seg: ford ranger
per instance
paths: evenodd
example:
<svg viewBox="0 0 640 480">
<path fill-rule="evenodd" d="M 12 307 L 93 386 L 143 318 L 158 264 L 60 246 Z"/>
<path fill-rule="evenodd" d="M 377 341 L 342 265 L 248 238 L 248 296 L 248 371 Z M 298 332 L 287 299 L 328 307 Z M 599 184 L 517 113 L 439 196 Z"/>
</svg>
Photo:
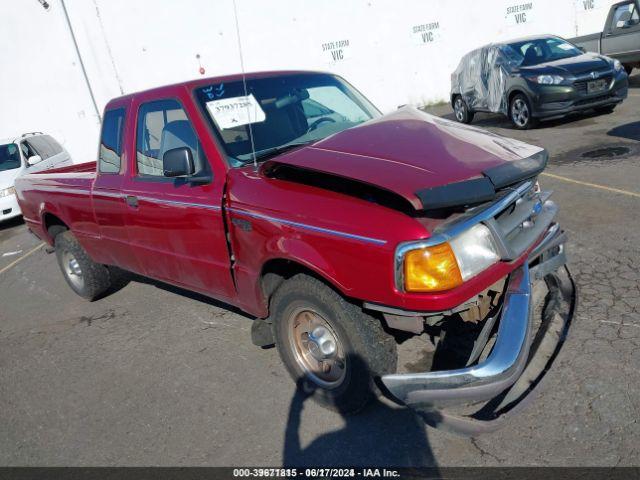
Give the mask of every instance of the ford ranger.
<svg viewBox="0 0 640 480">
<path fill-rule="evenodd" d="M 611 57 L 621 62 L 629 76 L 634 67 L 640 67 L 640 0 L 624 0 L 611 6 L 602 31 L 597 33 L 574 38 L 569 40 L 584 51 L 594 52 Z"/>
<path fill-rule="evenodd" d="M 115 98 L 105 108 L 97 161 L 21 177 L 15 187 L 27 227 L 54 249 L 62 274 L 73 291 L 91 301 L 106 295 L 122 269 L 206 295 L 238 307 L 253 316 L 252 339 L 259 346 L 275 345 L 292 378 L 322 404 L 345 413 L 359 411 L 378 391 L 421 412 L 430 423 L 468 433 L 493 429 L 522 407 L 550 366 L 567 333 L 574 294 L 572 280 L 565 266 L 565 235 L 555 220 L 557 207 L 536 181 L 548 161 L 545 150 L 405 107 L 383 116 L 362 94 L 336 75 L 310 72 L 269 72 L 196 80 Z M 398 346 L 419 335 L 433 341 L 433 362 L 422 371 L 398 371 Z M 543 298 L 543 308 L 535 309 L 535 298 Z"/>
</svg>

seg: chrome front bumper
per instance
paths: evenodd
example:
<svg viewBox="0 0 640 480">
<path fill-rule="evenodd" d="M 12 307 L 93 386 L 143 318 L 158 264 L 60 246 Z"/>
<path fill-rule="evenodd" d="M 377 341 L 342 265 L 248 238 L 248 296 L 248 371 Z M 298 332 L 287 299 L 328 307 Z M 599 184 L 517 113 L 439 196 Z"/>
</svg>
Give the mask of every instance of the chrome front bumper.
<svg viewBox="0 0 640 480">
<path fill-rule="evenodd" d="M 476 365 L 455 370 L 385 375 L 381 381 L 393 396 L 422 414 L 427 422 L 435 426 L 470 435 L 493 430 L 499 427 L 506 416 L 523 407 L 533 390 L 547 371 L 565 339 L 575 303 L 575 293 L 573 283 L 567 269 L 565 277 L 553 274 L 566 263 L 564 248 L 566 237 L 556 224 L 552 224 L 541 241 L 531 253 L 527 262 L 511 274 L 506 289 L 495 343 L 488 357 Z M 563 297 L 570 306 L 571 314 L 561 315 L 551 309 L 545 309 L 545 317 L 538 331 L 534 332 L 532 296 L 532 281 L 546 278 L 553 308 L 553 295 Z M 443 407 L 472 407 L 473 411 L 458 415 L 445 412 Z"/>
</svg>

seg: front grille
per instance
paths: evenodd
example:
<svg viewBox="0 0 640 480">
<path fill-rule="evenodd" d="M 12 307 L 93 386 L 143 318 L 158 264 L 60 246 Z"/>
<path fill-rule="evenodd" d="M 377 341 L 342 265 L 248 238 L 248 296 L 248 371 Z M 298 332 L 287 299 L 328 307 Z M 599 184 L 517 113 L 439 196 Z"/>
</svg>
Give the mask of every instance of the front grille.
<svg viewBox="0 0 640 480">
<path fill-rule="evenodd" d="M 601 96 L 593 97 L 577 101 L 573 104 L 576 106 L 581 106 L 590 104 L 595 103 L 609 99 L 612 96 L 608 95 L 599 95 Z"/>
<path fill-rule="evenodd" d="M 579 80 L 573 84 L 579 94 L 583 95 L 587 95 L 587 83 L 595 79 L 587 78 L 589 79 Z M 607 88 L 609 88 L 613 79 L 611 75 L 605 75 L 594 80 L 597 80 L 603 79 L 607 80 Z"/>
<path fill-rule="evenodd" d="M 539 192 L 531 188 L 485 223 L 492 231 L 502 255 L 503 259 L 508 260 L 515 259 L 524 253 L 548 227 L 552 221 L 557 209 L 553 203 L 547 201 L 551 194 L 550 192 Z"/>
</svg>

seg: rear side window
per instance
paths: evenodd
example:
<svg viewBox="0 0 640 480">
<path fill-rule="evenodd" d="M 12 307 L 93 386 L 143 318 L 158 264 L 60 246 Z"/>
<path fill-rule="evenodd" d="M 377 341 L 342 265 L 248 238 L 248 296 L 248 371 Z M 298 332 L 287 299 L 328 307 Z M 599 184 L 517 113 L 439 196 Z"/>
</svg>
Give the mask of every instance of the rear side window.
<svg viewBox="0 0 640 480">
<path fill-rule="evenodd" d="M 27 139 L 26 142 L 43 160 L 47 159 L 62 152 L 62 147 L 51 136 L 47 135 L 39 135 Z"/>
<path fill-rule="evenodd" d="M 102 129 L 99 153 L 99 171 L 102 173 L 119 173 L 121 166 L 122 144 L 123 129 L 125 114 L 125 109 L 116 109 L 105 112 Z"/>
</svg>

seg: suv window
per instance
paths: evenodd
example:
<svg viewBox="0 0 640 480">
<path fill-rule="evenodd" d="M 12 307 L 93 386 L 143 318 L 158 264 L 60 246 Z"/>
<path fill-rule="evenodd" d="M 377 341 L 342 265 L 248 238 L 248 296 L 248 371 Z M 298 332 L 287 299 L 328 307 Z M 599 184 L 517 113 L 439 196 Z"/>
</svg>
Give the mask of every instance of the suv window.
<svg viewBox="0 0 640 480">
<path fill-rule="evenodd" d="M 99 152 L 99 171 L 102 173 L 119 173 L 121 166 L 122 142 L 123 129 L 125 114 L 125 110 L 121 108 L 105 112 L 103 123 Z"/>
<path fill-rule="evenodd" d="M 191 150 L 193 157 L 196 173 L 203 171 L 206 162 L 202 148 L 190 121 L 180 103 L 173 99 L 167 99 L 146 103 L 140 106 L 137 123 L 136 144 L 136 159 L 138 175 L 147 176 L 164 176 L 162 161 L 163 155 L 169 150 L 182 147 L 186 147 Z"/>
<path fill-rule="evenodd" d="M 621 22 L 627 26 L 634 26 L 640 24 L 640 17 L 636 8 L 634 1 L 630 3 L 618 6 L 614 12 L 611 27 L 612 29 L 623 28 L 622 26 L 618 27 L 618 23 Z"/>
<path fill-rule="evenodd" d="M 47 135 L 40 135 L 36 136 L 30 137 L 25 141 L 31 149 L 36 151 L 39 156 L 44 160 L 49 158 L 62 152 L 62 147 L 51 136 Z"/>
</svg>

